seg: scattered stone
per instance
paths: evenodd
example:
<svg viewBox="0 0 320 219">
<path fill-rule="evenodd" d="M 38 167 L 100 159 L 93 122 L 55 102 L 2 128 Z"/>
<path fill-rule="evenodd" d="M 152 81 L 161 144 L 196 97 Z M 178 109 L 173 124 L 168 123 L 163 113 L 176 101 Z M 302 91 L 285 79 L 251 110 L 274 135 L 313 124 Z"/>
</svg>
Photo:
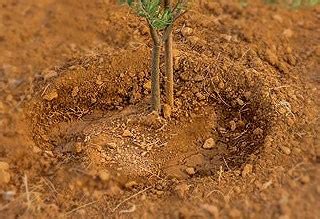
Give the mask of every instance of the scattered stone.
<svg viewBox="0 0 320 219">
<path fill-rule="evenodd" d="M 138 183 L 135 181 L 130 181 L 125 184 L 125 188 L 129 189 L 133 189 L 131 188 L 138 186 Z"/>
<path fill-rule="evenodd" d="M 181 198 L 185 198 L 189 190 L 190 187 L 191 186 L 186 183 L 182 183 L 180 184 L 175 187 L 175 191 L 177 195 Z"/>
<path fill-rule="evenodd" d="M 131 137 L 134 135 L 128 130 L 124 130 L 123 134 L 121 135 L 124 137 Z"/>
<path fill-rule="evenodd" d="M 5 191 L 7 192 L 3 192 L 2 195 L 3 200 L 8 201 L 12 201 L 13 200 L 15 195 L 16 195 L 16 192 L 14 191 Z"/>
<path fill-rule="evenodd" d="M 144 89 L 150 91 L 151 91 L 152 85 L 151 81 L 149 79 L 143 86 Z"/>
<path fill-rule="evenodd" d="M 196 97 L 200 100 L 205 100 L 206 98 L 202 93 L 198 92 L 197 94 L 196 92 Z"/>
<path fill-rule="evenodd" d="M 244 101 L 239 98 L 236 99 L 236 100 L 239 105 L 242 106 L 244 105 Z"/>
<path fill-rule="evenodd" d="M 11 178 L 10 174 L 6 171 L 2 170 L 0 170 L 0 186 L 3 185 L 5 185 L 9 183 Z"/>
<path fill-rule="evenodd" d="M 189 76 L 187 72 L 185 72 L 181 74 L 180 73 L 180 77 L 182 81 L 189 81 Z"/>
<path fill-rule="evenodd" d="M 32 147 L 34 153 L 37 153 L 38 154 L 42 152 L 42 151 L 39 147 L 35 146 Z"/>
<path fill-rule="evenodd" d="M 181 34 L 185 37 L 192 35 L 193 31 L 193 29 L 189 27 L 184 27 L 183 29 L 182 27 Z"/>
<path fill-rule="evenodd" d="M 262 135 L 263 134 L 263 130 L 260 128 L 256 128 L 253 132 L 254 135 Z"/>
<path fill-rule="evenodd" d="M 227 34 L 221 34 L 221 38 L 227 41 L 228 42 L 230 42 L 232 38 L 232 36 Z"/>
<path fill-rule="evenodd" d="M 45 155 L 46 155 L 50 157 L 54 157 L 54 155 L 52 151 L 51 150 L 47 150 L 46 152 L 45 150 Z"/>
<path fill-rule="evenodd" d="M 274 65 L 278 62 L 278 58 L 276 54 L 275 54 L 269 49 L 267 49 L 265 54 L 266 56 L 267 61 L 271 64 Z"/>
<path fill-rule="evenodd" d="M 170 118 L 172 113 L 172 109 L 171 109 L 170 105 L 166 104 L 164 104 L 163 109 L 164 118 L 168 119 L 169 118 Z"/>
<path fill-rule="evenodd" d="M 284 154 L 289 155 L 291 154 L 291 149 L 285 146 L 280 146 L 280 148 Z"/>
<path fill-rule="evenodd" d="M 98 85 L 102 85 L 103 83 L 101 75 L 98 75 L 98 76 L 95 83 Z"/>
<path fill-rule="evenodd" d="M 58 73 L 56 71 L 52 70 L 47 70 L 42 73 L 42 74 L 45 81 L 49 80 L 51 78 L 58 76 Z"/>
<path fill-rule="evenodd" d="M 283 19 L 280 15 L 276 14 L 273 16 L 274 17 L 272 18 L 280 23 L 284 22 L 283 21 Z"/>
<path fill-rule="evenodd" d="M 116 197 L 122 194 L 123 192 L 121 188 L 117 185 L 111 185 L 108 190 L 107 190 L 105 194 L 112 197 Z"/>
<path fill-rule="evenodd" d="M 200 207 L 205 210 L 213 216 L 213 218 L 217 219 L 220 218 L 219 215 L 219 211 L 217 207 L 213 205 L 205 204 L 204 204 Z"/>
<path fill-rule="evenodd" d="M 9 169 L 9 164 L 5 162 L 0 162 L 0 186 L 8 184 L 10 182 L 11 176 L 9 172 L 8 173 Z"/>
<path fill-rule="evenodd" d="M 215 147 L 215 142 L 213 138 L 210 138 L 206 140 L 202 147 L 205 149 L 211 149 Z"/>
<path fill-rule="evenodd" d="M 105 145 L 109 148 L 113 149 L 117 148 L 117 144 L 115 143 L 110 142 L 112 143 L 108 143 Z"/>
<path fill-rule="evenodd" d="M 245 177 L 251 174 L 253 169 L 253 166 L 250 164 L 246 164 L 244 168 L 243 169 L 242 173 L 242 177 Z"/>
<path fill-rule="evenodd" d="M 98 175 L 101 180 L 105 182 L 109 180 L 110 179 L 110 175 L 109 171 L 105 170 L 100 170 L 102 171 L 99 171 Z"/>
<path fill-rule="evenodd" d="M 200 75 L 196 75 L 194 78 L 195 83 L 196 82 L 200 82 L 204 80 L 206 78 L 204 76 Z"/>
<path fill-rule="evenodd" d="M 78 153 L 79 153 L 83 150 L 82 143 L 80 142 L 75 142 L 73 148 L 73 152 Z"/>
<path fill-rule="evenodd" d="M 264 190 L 271 186 L 273 182 L 271 181 L 273 180 L 269 180 L 269 181 L 264 183 L 261 187 L 261 190 Z"/>
<path fill-rule="evenodd" d="M 76 97 L 77 96 L 79 91 L 79 87 L 77 86 L 73 88 L 72 93 L 71 92 L 72 97 Z"/>
<path fill-rule="evenodd" d="M 2 170 L 6 170 L 4 171 L 9 170 L 9 164 L 6 162 L 1 162 L 0 160 L 0 172 Z"/>
<path fill-rule="evenodd" d="M 191 176 L 195 174 L 196 172 L 194 168 L 192 167 L 188 167 L 190 168 L 186 168 L 186 170 L 187 174 Z"/>
<path fill-rule="evenodd" d="M 236 122 L 232 120 L 233 121 L 230 121 L 229 125 L 230 123 L 230 127 L 231 131 L 235 131 L 236 129 Z"/>
<path fill-rule="evenodd" d="M 224 89 L 225 85 L 224 82 L 221 81 L 218 85 L 219 90 L 220 89 Z"/>
<path fill-rule="evenodd" d="M 306 175 L 302 176 L 300 179 L 301 183 L 306 184 L 307 184 L 311 181 L 310 176 Z"/>
<path fill-rule="evenodd" d="M 57 98 L 58 98 L 58 93 L 56 89 L 54 89 L 45 95 L 43 97 L 44 100 L 51 101 Z"/>
<path fill-rule="evenodd" d="M 288 38 L 291 38 L 293 36 L 294 32 L 290 29 L 287 29 L 283 31 L 283 35 Z"/>
<path fill-rule="evenodd" d="M 241 213 L 238 209 L 234 208 L 230 210 L 229 214 L 231 218 L 242 218 L 242 214 Z"/>
</svg>

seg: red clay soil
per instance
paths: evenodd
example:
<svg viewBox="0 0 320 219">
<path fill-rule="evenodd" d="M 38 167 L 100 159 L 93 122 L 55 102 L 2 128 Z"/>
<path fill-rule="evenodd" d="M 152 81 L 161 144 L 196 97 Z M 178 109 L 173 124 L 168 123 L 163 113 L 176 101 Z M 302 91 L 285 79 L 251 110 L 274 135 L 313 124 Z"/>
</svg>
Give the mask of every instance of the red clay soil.
<svg viewBox="0 0 320 219">
<path fill-rule="evenodd" d="M 320 218 L 320 118 L 320 7 L 302 8 L 298 10 L 251 2 L 244 8 L 236 1 L 217 1 L 203 0 L 192 3 L 191 10 L 180 19 L 174 31 L 175 48 L 174 55 L 176 109 L 169 120 L 150 112 L 150 56 L 151 42 L 145 22 L 112 0 L 77 1 L 69 0 L 1 0 L 0 8 L 0 218 L 279 218 L 283 219 L 298 218 Z"/>
</svg>

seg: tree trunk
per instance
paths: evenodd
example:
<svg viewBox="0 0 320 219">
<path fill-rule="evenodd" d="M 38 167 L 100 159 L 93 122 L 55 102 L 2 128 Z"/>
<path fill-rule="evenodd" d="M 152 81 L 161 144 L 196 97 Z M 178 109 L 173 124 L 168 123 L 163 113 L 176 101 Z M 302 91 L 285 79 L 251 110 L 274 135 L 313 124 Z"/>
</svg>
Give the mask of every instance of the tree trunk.
<svg viewBox="0 0 320 219">
<path fill-rule="evenodd" d="M 161 43 L 159 37 L 159 36 L 156 30 L 150 26 L 149 27 L 153 42 L 152 56 L 151 75 L 151 80 L 152 84 L 151 89 L 151 96 L 152 94 L 151 100 L 152 110 L 158 112 L 159 114 L 161 110 L 160 89 L 160 67 L 159 69 L 160 63 L 160 51 Z"/>
<path fill-rule="evenodd" d="M 168 33 L 164 43 L 165 53 L 165 86 L 166 100 L 168 105 L 173 109 L 174 105 L 174 93 L 173 89 L 174 84 L 173 71 L 173 53 L 172 49 L 173 47 L 172 28 L 173 23 L 172 25 L 168 26 L 166 30 Z M 165 7 L 171 9 L 172 5 L 172 0 L 164 0 Z"/>
</svg>

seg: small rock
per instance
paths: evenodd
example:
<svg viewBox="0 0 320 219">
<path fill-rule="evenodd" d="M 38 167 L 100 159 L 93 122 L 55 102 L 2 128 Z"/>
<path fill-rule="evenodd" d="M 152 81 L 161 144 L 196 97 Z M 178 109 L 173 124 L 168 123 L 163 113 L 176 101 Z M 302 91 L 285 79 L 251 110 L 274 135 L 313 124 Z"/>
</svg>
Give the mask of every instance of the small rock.
<svg viewBox="0 0 320 219">
<path fill-rule="evenodd" d="M 8 172 L 6 168 L 8 167 L 4 166 L 3 169 L 0 169 L 0 186 L 8 184 L 10 182 L 11 176 L 9 172 Z"/>
<path fill-rule="evenodd" d="M 146 82 L 143 86 L 144 89 L 150 91 L 151 91 L 152 85 L 151 81 L 150 80 Z"/>
<path fill-rule="evenodd" d="M 306 184 L 307 184 L 311 181 L 309 176 L 307 175 L 305 175 L 300 178 L 301 183 Z"/>
<path fill-rule="evenodd" d="M 184 27 L 183 29 L 182 27 L 181 34 L 185 37 L 192 35 L 193 31 L 193 29 L 189 27 Z"/>
<path fill-rule="evenodd" d="M 186 168 L 186 170 L 187 174 L 191 176 L 195 174 L 196 172 L 194 168 L 192 167 L 188 167 L 190 168 Z"/>
<path fill-rule="evenodd" d="M 54 89 L 48 93 L 45 95 L 44 95 L 43 99 L 48 101 L 52 101 L 54 99 L 58 98 L 58 93 L 56 89 Z"/>
<path fill-rule="evenodd" d="M 205 100 L 206 99 L 205 95 L 201 94 L 203 93 L 198 92 L 197 94 L 196 92 L 196 97 L 200 100 Z"/>
<path fill-rule="evenodd" d="M 32 147 L 34 153 L 38 153 L 37 154 L 42 152 L 42 151 L 39 147 L 35 146 Z"/>
<path fill-rule="evenodd" d="M 2 195 L 3 200 L 8 201 L 12 201 L 13 200 L 15 195 L 16 195 L 16 192 L 14 191 L 5 191 L 7 192 L 3 192 Z"/>
<path fill-rule="evenodd" d="M 58 76 L 58 73 L 56 71 L 52 70 L 47 70 L 42 73 L 44 80 L 49 80 L 51 78 Z"/>
<path fill-rule="evenodd" d="M 81 152 L 83 148 L 82 147 L 82 143 L 80 142 L 76 142 L 73 147 L 73 152 L 78 153 L 80 153 Z"/>
<path fill-rule="evenodd" d="M 138 186 L 138 183 L 135 181 L 130 181 L 125 184 L 125 188 L 129 189 L 133 189 L 131 188 Z"/>
<path fill-rule="evenodd" d="M 278 62 L 278 58 L 276 54 L 272 53 L 274 52 L 269 49 L 267 49 L 265 55 L 267 60 L 270 64 L 274 65 Z"/>
<path fill-rule="evenodd" d="M 1 162 L 0 160 L 0 172 L 2 170 L 6 170 L 4 171 L 9 170 L 9 164 L 6 162 Z"/>
<path fill-rule="evenodd" d="M 105 145 L 109 148 L 113 149 L 117 148 L 117 144 L 115 143 L 108 143 Z"/>
<path fill-rule="evenodd" d="M 291 153 L 291 149 L 285 146 L 280 146 L 280 148 L 284 154 L 285 153 L 286 155 L 290 155 Z"/>
<path fill-rule="evenodd" d="M 180 74 L 180 77 L 182 81 L 189 81 L 189 76 L 187 72 Z"/>
<path fill-rule="evenodd" d="M 102 171 L 99 171 L 98 175 L 101 180 L 105 182 L 109 180 L 110 179 L 110 175 L 109 171 L 105 170 L 100 170 Z"/>
<path fill-rule="evenodd" d="M 172 113 L 172 109 L 171 109 L 170 105 L 166 104 L 164 104 L 163 108 L 163 112 L 164 118 L 168 119 L 169 118 L 170 118 Z"/>
<path fill-rule="evenodd" d="M 71 92 L 72 97 L 76 97 L 77 96 L 79 91 L 79 87 L 77 86 L 73 88 L 72 93 Z"/>
<path fill-rule="evenodd" d="M 280 15 L 276 14 L 273 16 L 274 17 L 272 18 L 280 23 L 284 22 L 283 21 L 283 19 Z"/>
<path fill-rule="evenodd" d="M 230 42 L 232 38 L 232 36 L 227 34 L 221 34 L 221 38 L 227 41 L 228 42 Z"/>
<path fill-rule="evenodd" d="M 98 76 L 95 83 L 98 85 L 102 85 L 103 83 L 101 75 L 98 75 Z"/>
<path fill-rule="evenodd" d="M 231 218 L 241 218 L 242 216 L 241 212 L 237 209 L 235 208 L 234 208 L 230 210 L 229 214 Z"/>
<path fill-rule="evenodd" d="M 212 217 L 216 219 L 220 218 L 219 215 L 219 211 L 217 207 L 213 205 L 205 204 L 200 207 L 205 210 L 211 214 L 211 216 L 214 216 Z"/>
<path fill-rule="evenodd" d="M 224 82 L 221 81 L 218 85 L 219 90 L 220 89 L 224 89 L 225 85 Z"/>
<path fill-rule="evenodd" d="M 239 98 L 236 99 L 236 100 L 239 105 L 242 106 L 244 105 L 244 101 Z"/>
<path fill-rule="evenodd" d="M 236 122 L 232 120 L 233 121 L 230 121 L 229 125 L 230 123 L 230 127 L 231 131 L 235 131 L 236 129 Z"/>
<path fill-rule="evenodd" d="M 256 128 L 253 132 L 254 135 L 262 135 L 263 134 L 263 130 L 260 128 Z"/>
<path fill-rule="evenodd" d="M 215 142 L 213 138 L 210 138 L 206 140 L 202 147 L 205 149 L 211 149 L 215 146 Z"/>
<path fill-rule="evenodd" d="M 196 75 L 194 78 L 195 83 L 196 82 L 200 82 L 204 80 L 205 79 L 204 76 L 200 75 Z"/>
<path fill-rule="evenodd" d="M 294 34 L 292 30 L 291 29 L 287 29 L 283 31 L 283 35 L 288 38 L 291 38 L 293 35 Z"/>
<path fill-rule="evenodd" d="M 250 164 L 246 164 L 244 168 L 243 169 L 242 173 L 242 177 L 245 177 L 251 174 L 253 169 L 253 166 Z"/>
<path fill-rule="evenodd" d="M 187 193 L 188 193 L 190 187 L 191 186 L 185 183 L 182 183 L 180 184 L 175 187 L 175 191 L 177 195 L 181 198 L 185 198 Z"/>
<path fill-rule="evenodd" d="M 131 137 L 134 135 L 128 130 L 124 130 L 123 134 L 121 135 L 124 137 Z"/>
</svg>

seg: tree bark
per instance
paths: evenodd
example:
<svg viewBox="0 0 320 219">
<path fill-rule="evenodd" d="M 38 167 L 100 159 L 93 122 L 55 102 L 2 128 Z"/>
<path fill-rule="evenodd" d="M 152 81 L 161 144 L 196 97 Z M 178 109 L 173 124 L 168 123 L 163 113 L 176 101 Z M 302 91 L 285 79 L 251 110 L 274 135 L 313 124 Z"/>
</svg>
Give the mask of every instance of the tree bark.
<svg viewBox="0 0 320 219">
<path fill-rule="evenodd" d="M 172 110 L 174 106 L 174 88 L 173 67 L 173 50 L 172 52 L 173 47 L 172 28 L 173 23 L 172 25 L 168 26 L 165 31 L 168 31 L 164 44 L 165 52 L 165 85 L 166 101 L 169 106 L 170 106 Z M 171 9 L 172 9 L 172 0 L 164 0 L 164 4 L 166 8 Z"/>
<path fill-rule="evenodd" d="M 151 96 L 152 94 L 151 100 L 152 110 L 157 112 L 160 113 L 161 109 L 160 88 L 160 54 L 161 42 L 158 34 L 156 30 L 150 26 L 149 27 L 153 42 L 152 56 L 151 73 Z"/>
</svg>

